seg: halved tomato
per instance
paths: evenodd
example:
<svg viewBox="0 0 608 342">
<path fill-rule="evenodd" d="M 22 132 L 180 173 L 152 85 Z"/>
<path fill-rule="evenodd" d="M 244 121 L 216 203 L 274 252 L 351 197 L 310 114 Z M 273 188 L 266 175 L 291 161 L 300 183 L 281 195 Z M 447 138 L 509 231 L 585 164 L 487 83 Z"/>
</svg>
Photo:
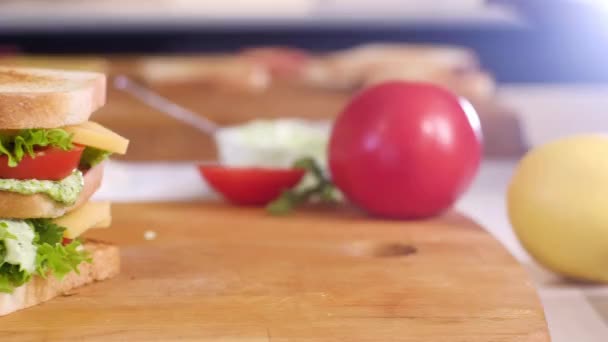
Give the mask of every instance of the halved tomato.
<svg viewBox="0 0 608 342">
<path fill-rule="evenodd" d="M 50 180 L 60 180 L 70 175 L 78 166 L 84 147 L 79 145 L 74 145 L 73 149 L 67 151 L 53 147 L 49 147 L 43 148 L 35 152 L 34 158 L 26 154 L 16 167 L 10 167 L 8 164 L 8 157 L 5 155 L 0 156 L 0 178 L 7 179 L 16 179 L 23 180 L 27 179 Z"/>
<path fill-rule="evenodd" d="M 200 173 L 213 188 L 231 202 L 240 205 L 265 205 L 279 197 L 283 191 L 292 188 L 300 182 L 305 173 L 305 169 L 280 169 L 258 168 L 247 168 L 199 165 L 199 169 Z"/>
</svg>

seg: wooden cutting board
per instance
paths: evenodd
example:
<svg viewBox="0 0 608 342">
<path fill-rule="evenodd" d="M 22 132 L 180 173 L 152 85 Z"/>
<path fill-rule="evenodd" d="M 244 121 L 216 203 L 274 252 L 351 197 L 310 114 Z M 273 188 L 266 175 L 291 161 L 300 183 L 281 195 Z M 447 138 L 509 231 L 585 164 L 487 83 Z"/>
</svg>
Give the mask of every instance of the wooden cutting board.
<svg viewBox="0 0 608 342">
<path fill-rule="evenodd" d="M 170 341 L 174 340 L 211 341 L 448 341 L 454 342 L 549 341 L 543 312 L 536 294 L 524 271 L 496 240 L 471 221 L 455 213 L 431 220 L 414 222 L 372 220 L 352 210 L 309 209 L 287 217 L 273 217 L 258 209 L 241 209 L 217 204 L 121 204 L 114 207 L 115 222 L 111 229 L 94 231 L 88 235 L 121 244 L 123 269 L 117 278 L 83 288 L 50 302 L 0 319 L 0 340 L 39 341 Z M 144 240 L 145 231 L 156 231 L 156 240 Z"/>
</svg>

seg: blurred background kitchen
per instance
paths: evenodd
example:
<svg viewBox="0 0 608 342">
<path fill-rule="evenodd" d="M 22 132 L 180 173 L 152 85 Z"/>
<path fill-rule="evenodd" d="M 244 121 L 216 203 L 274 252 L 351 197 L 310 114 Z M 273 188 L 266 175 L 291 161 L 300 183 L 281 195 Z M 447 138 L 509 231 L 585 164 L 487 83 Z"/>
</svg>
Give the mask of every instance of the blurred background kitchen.
<svg viewBox="0 0 608 342">
<path fill-rule="evenodd" d="M 120 0 L 97 1 L 67 0 L 7 0 L 0 2 L 0 64 L 45 66 L 104 71 L 110 75 L 109 103 L 93 118 L 132 140 L 129 153 L 124 159 L 135 163 L 115 162 L 110 169 L 114 183 L 105 185 L 99 196 L 127 200 L 192 199 L 211 193 L 200 181 L 190 161 L 218 158 L 214 139 L 111 86 L 115 76 L 123 75 L 220 125 L 233 125 L 264 118 L 296 117 L 330 121 L 358 89 L 390 78 L 436 82 L 470 99 L 479 112 L 485 139 L 486 160 L 475 183 L 457 207 L 480 222 L 530 269 L 544 303 L 554 341 L 605 341 L 608 334 L 608 299 L 601 288 L 577 285 L 565 285 L 535 266 L 512 234 L 505 212 L 504 193 L 515 163 L 527 149 L 556 138 L 579 132 L 602 132 L 608 128 L 608 86 L 608 4 L 601 0 L 290 0 L 206 1 L 184 0 Z M 122 194 L 118 190 L 126 183 L 136 184 L 134 193 Z"/>
<path fill-rule="evenodd" d="M 429 1 L 405 0 L 287 0 L 278 2 L 269 0 L 227 1 L 164 0 L 144 1 L 76 1 L 64 0 L 53 2 L 52 7 L 43 1 L 28 0 L 24 1 L 3 1 L 0 5 L 2 15 L 0 41 L 5 51 L 63 54 L 84 53 L 162 53 L 234 51 L 248 46 L 271 45 L 288 45 L 318 51 L 336 50 L 371 41 L 415 42 L 463 45 L 474 49 L 485 67 L 501 82 L 605 82 L 608 78 L 608 72 L 601 67 L 607 47 L 602 42 L 606 39 L 605 16 L 608 7 L 602 1 L 586 0 L 443 0 Z"/>
<path fill-rule="evenodd" d="M 222 2 L 182 0 L 130 1 L 77 1 L 61 0 L 50 5 L 43 1 L 4 1 L 0 3 L 0 50 L 4 55 L 53 56 L 95 55 L 95 59 L 56 61 L 59 66 L 102 69 L 110 73 L 137 72 L 145 78 L 179 78 L 171 65 L 162 70 L 131 57 L 125 64 L 124 56 L 211 53 L 236 53 L 253 47 L 285 46 L 303 49 L 311 53 L 326 53 L 363 44 L 384 42 L 447 45 L 466 48 L 467 57 L 455 49 L 404 57 L 399 73 L 401 78 L 438 79 L 470 98 L 477 97 L 493 107 L 490 112 L 524 114 L 531 105 L 549 105 L 553 119 L 574 107 L 582 115 L 594 118 L 587 127 L 598 127 L 593 115 L 594 101 L 601 99 L 602 84 L 608 81 L 608 71 L 603 62 L 608 52 L 606 14 L 608 7 L 602 1 L 566 0 L 549 1 L 495 0 L 443 0 L 439 1 L 395 0 L 289 0 L 277 2 L 269 0 L 231 1 Z M 489 155 L 519 152 L 524 145 L 547 139 L 550 132 L 538 132 L 533 129 L 522 136 L 517 136 L 517 129 L 527 130 L 505 117 L 499 117 L 500 125 L 486 122 Z M 569 123 L 563 126 L 555 119 L 548 122 L 534 117 L 555 134 L 574 129 Z M 416 66 L 423 59 L 432 59 L 431 68 L 448 69 L 449 75 Z M 186 82 L 208 81 L 218 75 L 198 75 L 194 74 Z M 249 77 L 265 78 L 265 70 L 249 68 Z M 348 66 L 348 72 L 362 74 L 367 66 Z M 131 158 L 140 158 L 136 141 L 132 151 Z M 518 91 L 526 85 L 524 105 Z M 35 63 L 40 61 L 16 59 L 15 63 Z M 113 57 L 113 63 L 106 63 L 98 57 Z M 204 69 L 218 67 L 201 60 Z M 335 99 L 330 115 L 341 105 Z M 556 105 L 550 100 L 557 97 L 564 102 Z M 351 89 L 360 85 L 355 81 L 345 87 Z M 282 115 L 297 115 L 280 109 Z M 585 120 L 577 120 L 577 125 L 586 125 Z M 171 152 L 162 157 L 177 158 Z M 569 96 L 558 96 L 563 89 Z M 372 60 L 364 64 L 383 64 Z M 190 74 L 190 70 L 181 70 L 182 74 Z M 218 78 L 235 78 L 233 74 Z M 497 90 L 494 81 L 501 85 Z"/>
</svg>

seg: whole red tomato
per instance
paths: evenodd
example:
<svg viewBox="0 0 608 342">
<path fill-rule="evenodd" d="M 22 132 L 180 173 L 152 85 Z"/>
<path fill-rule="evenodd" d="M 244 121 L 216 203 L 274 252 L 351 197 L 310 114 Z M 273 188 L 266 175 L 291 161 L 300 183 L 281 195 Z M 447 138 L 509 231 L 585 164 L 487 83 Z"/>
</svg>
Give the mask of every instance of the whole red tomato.
<svg viewBox="0 0 608 342">
<path fill-rule="evenodd" d="M 451 206 L 470 184 L 479 166 L 482 154 L 481 135 L 478 117 L 471 105 L 445 89 L 429 84 L 394 81 L 381 84 L 363 91 L 352 100 L 338 117 L 332 132 L 329 149 L 329 163 L 333 181 L 349 200 L 374 215 L 396 218 L 420 218 L 438 214 Z"/>
</svg>

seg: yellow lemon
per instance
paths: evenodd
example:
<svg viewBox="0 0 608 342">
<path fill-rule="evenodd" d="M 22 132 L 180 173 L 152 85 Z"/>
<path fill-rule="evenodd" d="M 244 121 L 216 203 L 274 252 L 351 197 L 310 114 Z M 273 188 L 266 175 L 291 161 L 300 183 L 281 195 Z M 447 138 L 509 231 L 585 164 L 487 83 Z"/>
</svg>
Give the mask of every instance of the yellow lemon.
<svg viewBox="0 0 608 342">
<path fill-rule="evenodd" d="M 525 156 L 516 169 L 508 189 L 507 200 L 509 218 L 516 234 L 524 247 L 537 261 L 553 271 L 572 278 L 591 281 L 608 282 L 608 136 L 596 135 L 581 135 L 555 141 L 534 149 Z"/>
</svg>

